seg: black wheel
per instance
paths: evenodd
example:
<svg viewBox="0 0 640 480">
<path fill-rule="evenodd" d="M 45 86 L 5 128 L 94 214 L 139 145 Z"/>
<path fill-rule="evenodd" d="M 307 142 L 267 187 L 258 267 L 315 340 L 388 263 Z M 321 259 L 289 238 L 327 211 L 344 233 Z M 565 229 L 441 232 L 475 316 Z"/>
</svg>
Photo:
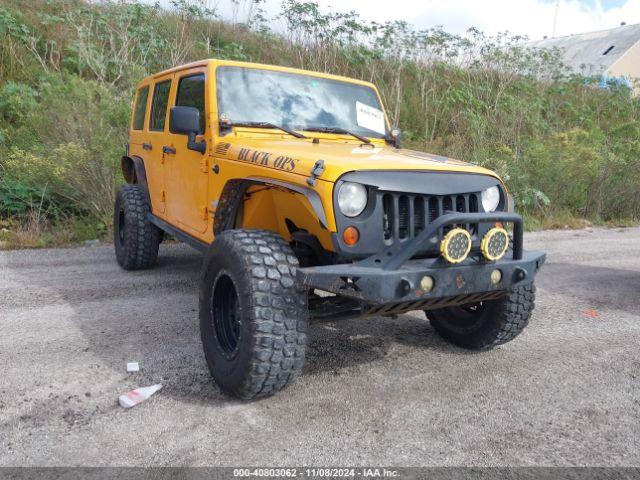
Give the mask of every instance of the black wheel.
<svg viewBox="0 0 640 480">
<path fill-rule="evenodd" d="M 205 357 L 212 376 L 223 391 L 238 398 L 250 399 L 272 395 L 289 385 L 303 369 L 307 339 L 308 323 L 307 293 L 296 286 L 295 277 L 298 260 L 282 237 L 272 232 L 257 230 L 229 230 L 218 235 L 210 247 L 203 264 L 200 289 L 200 327 Z"/>
<path fill-rule="evenodd" d="M 460 306 L 425 311 L 426 315 L 434 329 L 446 340 L 463 348 L 479 350 L 492 348 L 510 341 L 520 334 L 527 325 L 534 309 L 535 291 L 535 285 L 530 285 L 511 289 L 504 297 L 494 300 Z"/>
<path fill-rule="evenodd" d="M 121 267 L 127 270 L 136 270 L 150 268 L 155 264 L 162 235 L 161 230 L 151 223 L 148 218 L 150 208 L 139 185 L 126 184 L 122 186 L 117 193 L 114 211 L 114 242 L 117 261 Z"/>
</svg>

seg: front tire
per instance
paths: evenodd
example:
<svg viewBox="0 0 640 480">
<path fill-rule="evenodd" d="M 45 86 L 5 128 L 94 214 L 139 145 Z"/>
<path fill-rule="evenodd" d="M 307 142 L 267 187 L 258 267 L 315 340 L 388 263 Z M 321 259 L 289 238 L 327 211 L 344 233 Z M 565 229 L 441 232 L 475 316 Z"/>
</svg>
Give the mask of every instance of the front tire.
<svg viewBox="0 0 640 480">
<path fill-rule="evenodd" d="M 201 277 L 200 296 L 200 329 L 206 361 L 215 381 L 225 393 L 243 399 L 251 399 L 272 395 L 291 384 L 303 368 L 308 333 L 308 312 L 306 292 L 296 287 L 295 276 L 298 260 L 282 237 L 272 232 L 257 230 L 227 230 L 216 237 L 205 258 Z"/>
<path fill-rule="evenodd" d="M 533 283 L 529 285 L 511 289 L 504 297 L 494 300 L 474 304 L 424 311 L 431 324 L 441 337 L 450 342 L 463 348 L 475 350 L 486 350 L 508 342 L 512 340 L 521 333 L 528 323 L 534 308 L 535 294 L 535 287 Z"/>
<path fill-rule="evenodd" d="M 150 207 L 140 186 L 133 184 L 125 184 L 117 192 L 114 210 L 114 241 L 116 258 L 120 266 L 126 270 L 138 270 L 151 268 L 156 262 L 160 243 L 162 236 L 162 231 L 149 221 Z"/>
</svg>

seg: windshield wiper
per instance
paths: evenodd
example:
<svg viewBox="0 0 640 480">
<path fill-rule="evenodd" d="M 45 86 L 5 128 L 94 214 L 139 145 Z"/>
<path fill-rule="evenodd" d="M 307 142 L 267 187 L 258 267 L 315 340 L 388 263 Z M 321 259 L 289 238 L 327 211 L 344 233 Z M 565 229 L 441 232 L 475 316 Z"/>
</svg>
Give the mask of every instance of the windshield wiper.
<svg viewBox="0 0 640 480">
<path fill-rule="evenodd" d="M 238 122 L 229 124 L 226 126 L 233 127 L 237 126 L 240 127 L 265 128 L 277 129 L 289 134 L 297 138 L 309 138 L 304 135 L 300 133 L 283 126 L 277 125 L 273 123 L 267 122 Z"/>
<path fill-rule="evenodd" d="M 302 130 L 305 131 L 324 133 L 330 133 L 350 135 L 356 138 L 362 142 L 367 144 L 371 144 L 371 140 L 365 137 L 355 133 L 342 128 L 336 127 L 309 127 Z"/>
</svg>

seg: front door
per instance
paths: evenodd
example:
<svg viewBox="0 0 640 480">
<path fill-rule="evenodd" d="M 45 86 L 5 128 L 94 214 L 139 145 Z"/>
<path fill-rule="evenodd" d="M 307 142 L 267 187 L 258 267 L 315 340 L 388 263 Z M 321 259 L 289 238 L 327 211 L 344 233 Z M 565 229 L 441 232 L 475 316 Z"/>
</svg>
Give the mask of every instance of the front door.
<svg viewBox="0 0 640 480">
<path fill-rule="evenodd" d="M 163 146 L 166 154 L 166 172 L 165 181 L 167 193 L 167 213 L 170 222 L 186 232 L 192 234 L 200 234 L 206 231 L 208 223 L 207 196 L 208 178 L 208 155 L 187 149 L 188 135 L 169 133 L 166 137 L 168 143 Z M 196 107 L 200 113 L 200 129 L 197 141 L 201 140 L 209 127 L 206 123 L 205 99 L 206 85 L 206 68 L 176 74 L 175 78 L 176 90 L 174 106 Z"/>
</svg>

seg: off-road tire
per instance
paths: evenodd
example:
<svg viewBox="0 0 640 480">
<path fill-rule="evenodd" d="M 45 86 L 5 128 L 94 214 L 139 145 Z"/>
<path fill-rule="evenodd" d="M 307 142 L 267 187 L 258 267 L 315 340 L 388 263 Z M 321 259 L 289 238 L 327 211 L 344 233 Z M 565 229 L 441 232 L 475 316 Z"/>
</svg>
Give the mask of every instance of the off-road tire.
<svg viewBox="0 0 640 480">
<path fill-rule="evenodd" d="M 214 234 L 217 235 L 228 229 L 234 229 L 237 214 L 245 193 L 248 186 L 248 182 L 243 180 L 230 180 L 225 184 L 218 204 L 216 208 L 216 212 L 214 218 Z"/>
<path fill-rule="evenodd" d="M 291 384 L 303 368 L 307 341 L 308 319 L 307 293 L 296 285 L 295 275 L 298 261 L 290 247 L 281 236 L 269 231 L 255 230 L 227 230 L 216 237 L 205 257 L 201 278 L 199 307 L 201 335 L 205 356 L 210 372 L 223 392 L 245 400 L 272 395 Z M 235 298 L 229 285 L 233 285 Z"/>
<path fill-rule="evenodd" d="M 116 257 L 119 264 L 124 270 L 138 270 L 151 268 L 157 260 L 159 245 L 162 238 L 162 231 L 149 221 L 150 207 L 140 186 L 135 184 L 125 184 L 117 192 L 114 211 L 114 241 Z"/>
<path fill-rule="evenodd" d="M 470 313 L 458 307 L 450 307 L 424 311 L 431 324 L 441 337 L 456 345 L 467 349 L 480 350 L 486 350 L 510 341 L 519 335 L 528 324 L 534 307 L 535 295 L 535 285 L 532 284 L 511 289 L 504 297 L 483 303 L 480 310 Z"/>
</svg>

